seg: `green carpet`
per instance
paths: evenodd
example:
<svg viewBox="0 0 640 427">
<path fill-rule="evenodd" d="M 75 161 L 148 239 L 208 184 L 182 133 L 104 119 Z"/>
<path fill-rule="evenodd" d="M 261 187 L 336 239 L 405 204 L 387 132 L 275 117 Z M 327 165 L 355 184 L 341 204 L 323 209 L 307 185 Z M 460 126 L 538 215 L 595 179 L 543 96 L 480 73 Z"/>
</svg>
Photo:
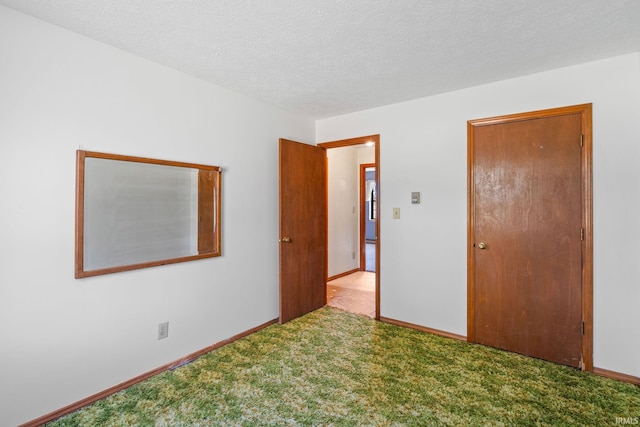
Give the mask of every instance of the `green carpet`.
<svg viewBox="0 0 640 427">
<path fill-rule="evenodd" d="M 48 424 L 54 426 L 212 426 L 228 425 L 249 426 L 326 426 L 599 426 L 620 424 L 618 418 L 640 418 L 640 387 L 523 356 L 390 325 L 330 308 L 324 308 L 284 325 L 274 325 L 203 356 L 192 363 L 156 376 Z"/>
</svg>

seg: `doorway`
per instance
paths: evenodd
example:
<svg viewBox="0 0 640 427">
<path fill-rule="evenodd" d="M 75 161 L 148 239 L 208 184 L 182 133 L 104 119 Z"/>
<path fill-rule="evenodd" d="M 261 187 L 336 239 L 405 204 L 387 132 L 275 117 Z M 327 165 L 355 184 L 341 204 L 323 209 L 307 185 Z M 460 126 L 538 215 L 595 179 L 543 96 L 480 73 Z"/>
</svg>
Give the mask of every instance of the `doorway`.
<svg viewBox="0 0 640 427">
<path fill-rule="evenodd" d="M 592 370 L 592 285 L 591 104 L 469 121 L 468 126 L 469 193 L 468 246 L 468 340 L 586 370 Z"/>
<path fill-rule="evenodd" d="M 317 145 L 327 150 L 328 187 L 327 194 L 327 234 L 328 238 L 327 265 L 327 305 L 377 319 L 379 315 L 379 239 L 379 222 L 376 217 L 379 200 L 378 157 L 379 135 L 321 143 Z M 369 224 L 369 232 L 367 235 L 367 224 Z M 367 198 L 367 186 L 370 190 Z"/>
<path fill-rule="evenodd" d="M 377 200 L 377 192 L 376 169 L 375 164 L 369 163 L 365 164 L 360 164 L 360 204 L 361 208 L 360 221 L 360 270 L 375 273 L 376 247 L 377 236 L 376 231 L 376 225 L 378 213 Z"/>
</svg>

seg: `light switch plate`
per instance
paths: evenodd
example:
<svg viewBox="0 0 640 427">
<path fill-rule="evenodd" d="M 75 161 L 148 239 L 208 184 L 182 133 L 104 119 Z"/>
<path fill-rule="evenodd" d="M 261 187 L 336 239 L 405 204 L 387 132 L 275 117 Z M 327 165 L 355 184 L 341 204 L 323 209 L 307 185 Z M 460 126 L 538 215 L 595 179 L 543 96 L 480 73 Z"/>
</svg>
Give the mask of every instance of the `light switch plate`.
<svg viewBox="0 0 640 427">
<path fill-rule="evenodd" d="M 411 195 L 411 203 L 414 204 L 420 204 L 420 192 L 412 192 Z"/>
<path fill-rule="evenodd" d="M 400 208 L 393 208 L 393 219 L 400 219 Z"/>
</svg>

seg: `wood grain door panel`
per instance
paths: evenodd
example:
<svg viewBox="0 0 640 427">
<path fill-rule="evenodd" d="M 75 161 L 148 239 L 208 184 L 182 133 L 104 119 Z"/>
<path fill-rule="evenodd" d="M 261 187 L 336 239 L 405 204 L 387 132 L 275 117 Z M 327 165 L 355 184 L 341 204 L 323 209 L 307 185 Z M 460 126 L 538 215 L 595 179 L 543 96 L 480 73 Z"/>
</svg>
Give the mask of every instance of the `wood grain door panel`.
<svg viewBox="0 0 640 427">
<path fill-rule="evenodd" d="M 326 302 L 326 253 L 327 249 L 326 224 L 326 151 L 319 147 L 280 138 L 279 145 L 279 231 L 280 235 L 279 252 L 280 286 L 280 322 L 284 323 L 324 306 Z"/>
<path fill-rule="evenodd" d="M 479 343 L 576 367 L 583 366 L 583 237 L 584 207 L 583 190 L 582 113 L 564 114 L 488 124 L 473 128 L 471 194 L 472 254 L 473 306 L 470 311 L 473 327 L 472 339 Z M 487 245 L 482 250 L 479 243 Z"/>
</svg>

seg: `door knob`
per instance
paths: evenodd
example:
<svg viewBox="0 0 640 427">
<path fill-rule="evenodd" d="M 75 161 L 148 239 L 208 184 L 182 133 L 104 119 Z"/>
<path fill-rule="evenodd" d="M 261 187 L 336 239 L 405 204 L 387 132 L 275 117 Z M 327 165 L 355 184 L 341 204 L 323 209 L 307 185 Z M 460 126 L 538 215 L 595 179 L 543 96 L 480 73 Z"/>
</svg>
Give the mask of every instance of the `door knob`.
<svg viewBox="0 0 640 427">
<path fill-rule="evenodd" d="M 283 238 L 279 239 L 279 242 L 285 243 L 289 243 L 291 242 L 291 238 L 289 237 L 281 237 Z"/>
<path fill-rule="evenodd" d="M 487 247 L 486 243 L 481 242 L 477 244 L 478 248 L 481 249 L 486 249 Z"/>
</svg>

